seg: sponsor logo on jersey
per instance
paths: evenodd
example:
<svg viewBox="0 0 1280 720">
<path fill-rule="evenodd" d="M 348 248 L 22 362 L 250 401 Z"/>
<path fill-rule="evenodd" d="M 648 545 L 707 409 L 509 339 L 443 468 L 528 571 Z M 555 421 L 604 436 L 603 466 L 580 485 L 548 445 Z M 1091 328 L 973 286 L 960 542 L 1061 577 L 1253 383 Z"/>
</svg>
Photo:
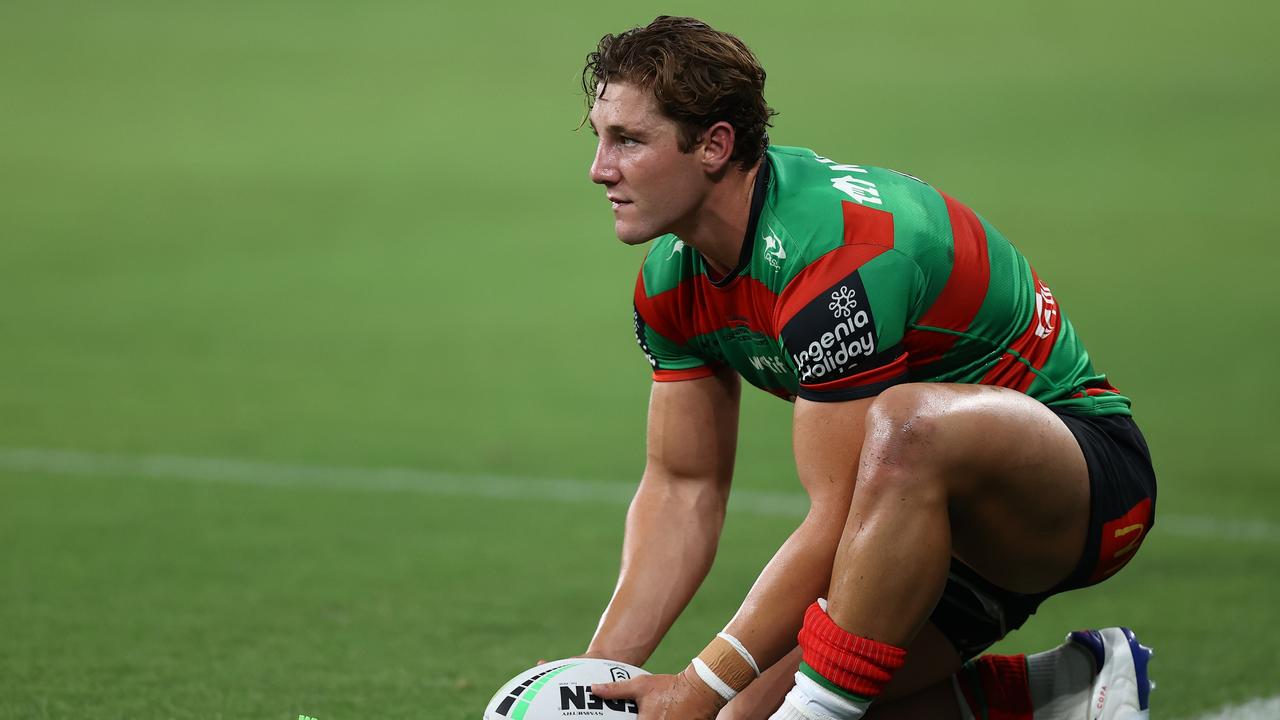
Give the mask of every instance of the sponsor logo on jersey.
<svg viewBox="0 0 1280 720">
<path fill-rule="evenodd" d="M 563 716 L 569 717 L 578 716 L 588 717 L 605 715 L 602 711 L 606 709 L 638 715 L 638 706 L 635 700 L 624 699 L 608 700 L 600 698 L 591 693 L 589 686 L 573 684 L 560 685 L 560 707 Z"/>
<path fill-rule="evenodd" d="M 879 205 L 884 204 L 878 188 L 875 183 L 865 178 L 854 176 L 868 174 L 868 170 L 861 166 L 849 164 L 840 164 L 828 158 L 817 156 L 815 160 L 825 165 L 833 172 L 842 172 L 847 174 L 830 180 L 834 188 L 849 196 L 854 201 L 864 205 L 870 204 Z"/>
<path fill-rule="evenodd" d="M 853 200 L 864 205 L 869 204 L 882 205 L 883 201 L 875 184 L 868 180 L 847 175 L 842 177 L 830 179 L 833 187 L 849 196 Z"/>
<path fill-rule="evenodd" d="M 781 261 L 786 259 L 787 255 L 785 249 L 782 244 L 775 231 L 770 227 L 770 232 L 764 236 L 765 246 L 764 254 L 767 262 L 775 269 L 780 269 Z"/>
<path fill-rule="evenodd" d="M 1043 339 L 1049 338 L 1056 328 L 1060 315 L 1051 290 L 1036 280 L 1036 305 L 1035 314 L 1037 322 L 1035 333 L 1036 337 Z"/>
<path fill-rule="evenodd" d="M 852 316 L 854 308 L 857 306 L 856 291 L 852 291 L 846 286 L 842 285 L 838 290 L 830 294 L 832 301 L 828 306 L 834 313 L 835 318 L 848 318 Z"/>
<path fill-rule="evenodd" d="M 788 374 L 789 369 L 783 359 L 779 357 L 751 355 L 747 359 L 753 367 L 759 371 L 767 370 L 777 374 L 783 375 Z"/>
<path fill-rule="evenodd" d="M 793 359 L 797 366 L 801 382 L 816 382 L 848 375 L 857 366 L 859 359 L 869 357 L 875 353 L 874 330 L 870 327 L 870 315 L 861 309 L 850 318 L 836 325 L 833 330 L 822 334 L 820 338 L 813 340 L 803 351 L 793 354 Z"/>
<path fill-rule="evenodd" d="M 672 247 L 671 252 L 666 260 L 669 260 L 682 251 L 685 247 L 685 243 L 681 240 L 676 240 Z"/>
<path fill-rule="evenodd" d="M 827 382 L 854 374 L 866 360 L 875 354 L 877 345 L 873 315 L 866 299 L 866 292 L 858 273 L 854 272 L 838 284 L 818 296 L 796 314 L 783 330 L 784 341 L 802 383 Z"/>
</svg>

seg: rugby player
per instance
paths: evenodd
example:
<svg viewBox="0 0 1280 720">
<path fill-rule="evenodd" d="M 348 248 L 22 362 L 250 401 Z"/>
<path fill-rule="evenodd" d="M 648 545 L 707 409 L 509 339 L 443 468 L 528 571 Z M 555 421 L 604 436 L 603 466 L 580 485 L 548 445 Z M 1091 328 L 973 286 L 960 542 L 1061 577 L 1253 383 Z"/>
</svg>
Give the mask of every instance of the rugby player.
<svg viewBox="0 0 1280 720">
<path fill-rule="evenodd" d="M 912 176 L 767 143 L 772 112 L 763 98 L 765 72 L 743 42 L 694 19 L 662 16 L 647 26 L 602 38 L 583 70 L 590 125 L 599 138 L 589 175 L 612 203 L 616 235 L 628 246 L 651 242 L 634 290 L 636 335 L 654 373 L 647 430 L 647 466 L 628 513 L 619 581 L 585 655 L 644 663 L 703 581 L 716 551 L 734 466 L 741 379 L 792 403 L 796 471 L 812 503 L 807 515 L 768 564 L 727 626 L 684 671 L 594 687 L 600 698 L 636 697 L 643 720 L 894 718 L 1146 718 L 1148 651 L 1125 628 L 1073 632 L 1063 646 L 1032 656 L 983 655 L 989 646 L 1024 623 L 1046 597 L 1106 580 L 1130 560 L 1153 524 L 1156 489 L 1150 456 L 1124 396 L 1097 370 L 1047 282 L 993 225 L 960 202 Z"/>
</svg>

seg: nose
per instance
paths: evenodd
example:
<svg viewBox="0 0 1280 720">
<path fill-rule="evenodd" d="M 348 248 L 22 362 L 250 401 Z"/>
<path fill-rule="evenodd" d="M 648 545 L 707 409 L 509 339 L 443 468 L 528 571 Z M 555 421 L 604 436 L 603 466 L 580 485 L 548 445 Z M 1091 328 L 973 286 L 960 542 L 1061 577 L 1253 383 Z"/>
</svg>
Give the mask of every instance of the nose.
<svg viewBox="0 0 1280 720">
<path fill-rule="evenodd" d="M 614 184 L 618 182 L 620 174 L 613 160 L 612 154 L 608 152 L 603 142 L 597 143 L 597 149 L 589 171 L 590 180 L 594 183 L 605 185 Z"/>
</svg>

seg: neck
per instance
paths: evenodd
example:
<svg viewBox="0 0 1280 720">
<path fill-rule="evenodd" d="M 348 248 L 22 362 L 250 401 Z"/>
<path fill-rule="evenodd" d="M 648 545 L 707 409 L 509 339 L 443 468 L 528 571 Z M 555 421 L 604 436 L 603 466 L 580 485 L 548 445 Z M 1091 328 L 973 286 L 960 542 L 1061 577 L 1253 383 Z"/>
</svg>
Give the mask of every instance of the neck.
<svg viewBox="0 0 1280 720">
<path fill-rule="evenodd" d="M 691 221 L 674 232 L 681 240 L 698 251 L 713 271 L 722 276 L 730 272 L 737 266 L 749 223 L 753 188 L 760 167 L 759 163 L 745 172 L 734 167 L 727 170 L 724 177 L 714 185 L 704 201 L 692 215 Z"/>
</svg>

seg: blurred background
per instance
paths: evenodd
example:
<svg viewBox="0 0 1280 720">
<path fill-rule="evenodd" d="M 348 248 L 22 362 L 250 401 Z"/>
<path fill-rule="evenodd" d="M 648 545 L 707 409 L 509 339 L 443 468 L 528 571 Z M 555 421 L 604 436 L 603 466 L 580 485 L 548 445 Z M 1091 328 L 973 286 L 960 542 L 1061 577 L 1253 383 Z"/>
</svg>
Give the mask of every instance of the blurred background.
<svg viewBox="0 0 1280 720">
<path fill-rule="evenodd" d="M 617 243 L 603 191 L 586 180 L 593 147 L 579 84 L 582 61 L 600 37 L 666 14 L 691 14 L 744 38 L 767 68 L 774 142 L 916 174 L 977 209 L 1029 256 L 1079 329 L 1097 364 L 1130 397 L 1153 450 L 1162 483 L 1157 527 L 1130 567 L 1104 586 L 1053 599 L 1003 650 L 1044 649 L 1076 627 L 1130 624 L 1156 649 L 1157 717 L 1184 718 L 1280 692 L 1275 599 L 1280 580 L 1280 457 L 1277 432 L 1276 164 L 1280 157 L 1280 67 L 1272 38 L 1280 12 L 1256 3 L 792 3 L 746 10 L 740 3 L 697 1 L 676 7 L 265 0 L 76 2 L 4 0 L 0 23 L 0 717 L 345 718 L 477 718 L 492 691 L 536 659 L 581 653 L 615 580 L 625 504 L 641 469 L 648 368 L 632 337 L 630 293 L 644 251 Z M 804 512 L 790 452 L 789 406 L 759 392 L 746 397 L 733 512 L 712 578 L 647 667 L 673 673 L 727 621 L 762 565 Z"/>
</svg>

